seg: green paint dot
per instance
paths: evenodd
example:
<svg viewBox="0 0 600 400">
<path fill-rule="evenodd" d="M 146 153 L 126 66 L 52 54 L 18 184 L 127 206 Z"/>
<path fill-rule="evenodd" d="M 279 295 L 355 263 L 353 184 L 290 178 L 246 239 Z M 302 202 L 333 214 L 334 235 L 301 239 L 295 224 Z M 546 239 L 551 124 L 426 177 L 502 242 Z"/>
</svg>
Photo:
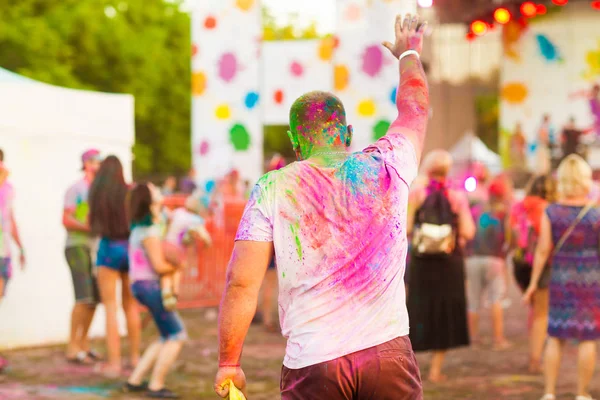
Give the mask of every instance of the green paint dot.
<svg viewBox="0 0 600 400">
<path fill-rule="evenodd" d="M 283 279 L 284 278 L 285 278 L 286 275 L 284 271 L 282 274 Z"/>
<path fill-rule="evenodd" d="M 248 150 L 251 140 L 250 134 L 245 126 L 241 124 L 235 124 L 230 130 L 230 140 L 233 146 L 236 151 L 243 151 Z"/>
<path fill-rule="evenodd" d="M 373 128 L 373 136 L 374 140 L 377 140 L 384 136 L 387 132 L 390 126 L 390 121 L 386 120 L 379 120 L 375 125 Z"/>
</svg>

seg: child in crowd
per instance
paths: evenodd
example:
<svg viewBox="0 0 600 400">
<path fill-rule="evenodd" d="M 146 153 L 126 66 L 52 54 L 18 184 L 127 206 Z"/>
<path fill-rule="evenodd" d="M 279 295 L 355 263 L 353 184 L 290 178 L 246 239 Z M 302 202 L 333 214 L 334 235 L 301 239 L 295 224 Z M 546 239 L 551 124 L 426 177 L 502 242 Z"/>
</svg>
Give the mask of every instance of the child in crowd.
<svg viewBox="0 0 600 400">
<path fill-rule="evenodd" d="M 184 265 L 186 256 L 186 250 L 198 240 L 202 241 L 208 248 L 212 243 L 211 237 L 205 227 L 205 219 L 208 214 L 204 199 L 200 191 L 196 191 L 190 196 L 187 199 L 184 207 L 178 208 L 171 213 L 169 222 L 163 242 L 163 252 L 167 261 L 174 265 Z M 173 310 L 176 308 L 180 285 L 181 277 L 181 269 L 166 275 L 161 276 L 161 284 L 163 303 L 166 310 Z"/>
<path fill-rule="evenodd" d="M 512 194 L 512 188 L 503 176 L 498 176 L 492 180 L 488 188 L 488 200 L 482 211 L 475 220 L 477 229 L 475 237 L 472 243 L 472 253 L 466 260 L 465 266 L 468 282 L 468 288 L 470 337 L 472 342 L 477 343 L 479 338 L 479 315 L 481 303 L 484 293 L 488 295 L 492 310 L 492 315 L 494 342 L 494 348 L 498 350 L 506 349 L 511 345 L 505 337 L 504 332 L 504 319 L 502 303 L 507 287 L 507 277 L 505 260 L 508 247 L 508 236 L 506 230 L 508 218 L 508 199 Z"/>
</svg>

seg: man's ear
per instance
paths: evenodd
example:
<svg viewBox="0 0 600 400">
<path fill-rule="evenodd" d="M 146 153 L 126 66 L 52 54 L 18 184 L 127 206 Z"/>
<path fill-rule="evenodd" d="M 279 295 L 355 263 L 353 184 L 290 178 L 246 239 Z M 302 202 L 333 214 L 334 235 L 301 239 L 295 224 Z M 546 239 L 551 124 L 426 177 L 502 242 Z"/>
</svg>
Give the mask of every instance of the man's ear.
<svg viewBox="0 0 600 400">
<path fill-rule="evenodd" d="M 347 128 L 347 133 L 345 143 L 346 147 L 350 147 L 352 142 L 353 134 L 353 127 L 352 125 L 348 125 Z"/>
<path fill-rule="evenodd" d="M 288 129 L 287 133 L 291 143 L 294 150 L 295 151 L 299 150 L 299 145 L 297 137 L 289 130 Z"/>
<path fill-rule="evenodd" d="M 289 130 L 287 132 L 289 138 L 292 145 L 293 150 L 298 160 L 302 160 L 302 155 L 300 149 L 298 138 Z"/>
</svg>

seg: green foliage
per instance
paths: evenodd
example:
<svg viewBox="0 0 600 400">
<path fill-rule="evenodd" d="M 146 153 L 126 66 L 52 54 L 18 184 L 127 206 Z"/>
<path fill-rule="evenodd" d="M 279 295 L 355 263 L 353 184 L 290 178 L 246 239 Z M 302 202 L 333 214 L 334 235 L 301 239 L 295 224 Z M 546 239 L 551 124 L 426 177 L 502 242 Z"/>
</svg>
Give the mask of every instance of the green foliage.
<svg viewBox="0 0 600 400">
<path fill-rule="evenodd" d="M 315 21 L 311 22 L 307 27 L 301 28 L 296 28 L 300 25 L 297 22 L 297 15 L 292 15 L 290 21 L 287 25 L 278 25 L 275 19 L 266 7 L 262 7 L 263 34 L 263 40 L 268 41 L 303 40 L 310 39 L 317 39 L 322 37 L 317 30 L 317 26 Z"/>
<path fill-rule="evenodd" d="M 287 161 L 295 160 L 295 154 L 292 148 L 287 132 L 290 128 L 286 125 L 268 125 L 264 127 L 264 137 L 263 148 L 266 159 L 269 159 L 275 153 L 280 153 Z"/>
<path fill-rule="evenodd" d="M 159 171 L 181 173 L 190 167 L 190 46 L 190 19 L 188 14 L 180 10 L 181 0 L 0 0 L 0 66 L 33 79 L 52 84 L 71 88 L 130 94 L 135 95 L 136 143 L 133 149 L 135 155 L 134 172 L 137 179 Z"/>
<path fill-rule="evenodd" d="M 490 93 L 488 94 L 483 94 L 475 97 L 476 117 L 477 126 L 476 131 L 478 135 L 488 148 L 497 153 L 499 150 L 499 136 L 498 132 L 499 116 L 499 112 L 498 93 Z"/>
</svg>

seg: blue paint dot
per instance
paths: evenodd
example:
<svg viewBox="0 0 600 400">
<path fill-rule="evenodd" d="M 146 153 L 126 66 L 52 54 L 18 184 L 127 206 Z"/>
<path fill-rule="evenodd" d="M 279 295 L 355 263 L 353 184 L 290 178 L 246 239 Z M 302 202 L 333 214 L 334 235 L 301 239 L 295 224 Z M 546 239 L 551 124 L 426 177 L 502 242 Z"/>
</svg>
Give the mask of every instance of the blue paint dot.
<svg viewBox="0 0 600 400">
<path fill-rule="evenodd" d="M 215 188 L 216 186 L 216 182 L 213 180 L 208 180 L 205 185 L 205 189 L 207 193 L 211 193 Z"/>
<path fill-rule="evenodd" d="M 257 104 L 259 100 L 259 94 L 255 92 L 248 92 L 245 98 L 245 106 L 249 109 L 253 109 Z"/>
<path fill-rule="evenodd" d="M 397 92 L 397 87 L 394 87 L 391 93 L 390 97 L 391 103 L 395 105 L 396 104 Z"/>
</svg>

